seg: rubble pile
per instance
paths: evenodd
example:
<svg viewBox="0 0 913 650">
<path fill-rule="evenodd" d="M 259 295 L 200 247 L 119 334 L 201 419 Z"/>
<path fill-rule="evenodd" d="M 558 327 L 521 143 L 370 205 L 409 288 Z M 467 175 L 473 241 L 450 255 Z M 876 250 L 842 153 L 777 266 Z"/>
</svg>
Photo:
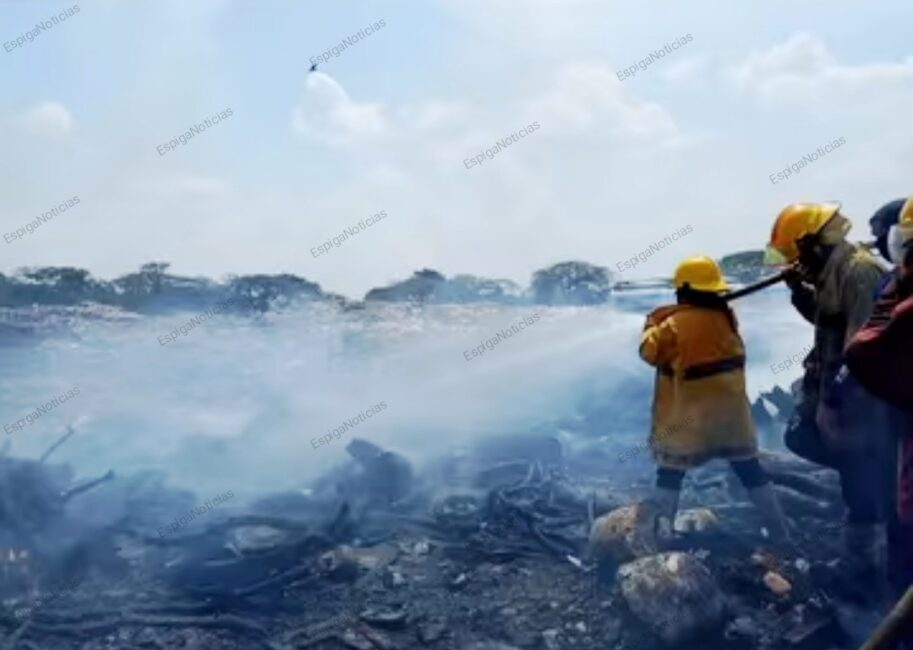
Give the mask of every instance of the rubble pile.
<svg viewBox="0 0 913 650">
<path fill-rule="evenodd" d="M 770 548 L 761 523 L 723 464 L 711 464 L 690 475 L 672 540 L 655 539 L 649 503 L 643 500 L 650 474 L 633 480 L 630 468 L 611 472 L 618 449 L 564 446 L 548 435 L 514 436 L 445 458 L 420 473 L 401 455 L 357 438 L 349 444 L 350 464 L 329 473 L 306 491 L 269 495 L 245 506 L 229 504 L 173 535 L 156 535 L 155 530 L 191 504 L 189 494 L 167 488 L 157 476 L 107 477 L 74 487 L 71 469 L 42 462 L 0 458 L 0 569 L 4 578 L 0 614 L 0 646 L 3 650 L 161 648 L 392 650 L 396 648 L 476 649 L 557 648 L 644 650 L 664 648 L 830 650 L 849 646 L 834 600 L 845 595 L 828 579 L 838 546 L 841 511 L 835 476 L 787 455 L 764 457 L 793 525 L 800 554 L 787 555 Z M 601 452 L 607 471 L 598 475 L 580 469 L 598 466 Z M 91 509 L 112 514 L 89 521 Z"/>
</svg>

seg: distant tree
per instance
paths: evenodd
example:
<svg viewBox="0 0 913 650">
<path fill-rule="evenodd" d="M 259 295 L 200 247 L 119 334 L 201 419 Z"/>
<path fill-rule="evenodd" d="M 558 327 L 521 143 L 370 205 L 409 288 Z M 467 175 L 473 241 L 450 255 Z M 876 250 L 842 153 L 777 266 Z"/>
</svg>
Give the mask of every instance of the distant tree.
<svg viewBox="0 0 913 650">
<path fill-rule="evenodd" d="M 764 252 L 760 250 L 752 250 L 734 253 L 727 255 L 719 260 L 720 267 L 725 275 L 742 282 L 752 282 L 764 275 L 768 270 L 764 263 Z"/>
<path fill-rule="evenodd" d="M 144 297 L 161 293 L 163 280 L 166 270 L 170 267 L 170 263 L 164 262 L 151 262 L 141 265 L 139 272 L 126 275 L 116 281 L 121 285 L 128 296 L 135 297 Z"/>
<path fill-rule="evenodd" d="M 535 272 L 532 279 L 531 291 L 534 302 L 541 304 L 568 304 L 575 305 L 598 304 L 606 301 L 611 291 L 612 274 L 608 269 L 583 262 L 573 261 L 556 264 Z"/>
<path fill-rule="evenodd" d="M 149 262 L 141 266 L 140 270 L 140 274 L 149 278 L 150 289 L 152 294 L 161 294 L 162 278 L 166 271 L 172 264 L 165 262 Z"/>
<path fill-rule="evenodd" d="M 21 269 L 17 275 L 26 281 L 13 281 L 7 291 L 8 299 L 13 299 L 22 304 L 75 304 L 85 300 L 103 300 L 103 283 L 93 280 L 87 270 L 70 267 L 42 267 Z"/>
<path fill-rule="evenodd" d="M 68 267 L 43 267 L 35 269 L 27 269 L 23 271 L 22 275 L 27 278 L 34 281 L 44 283 L 56 283 L 66 285 L 69 287 L 78 287 L 86 285 L 90 274 L 87 270 Z"/>
</svg>

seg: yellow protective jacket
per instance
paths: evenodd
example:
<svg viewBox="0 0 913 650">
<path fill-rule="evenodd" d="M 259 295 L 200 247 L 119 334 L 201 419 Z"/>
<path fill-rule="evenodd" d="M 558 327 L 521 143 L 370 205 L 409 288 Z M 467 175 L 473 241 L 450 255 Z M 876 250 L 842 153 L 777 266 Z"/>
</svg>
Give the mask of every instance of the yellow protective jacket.
<svg viewBox="0 0 913 650">
<path fill-rule="evenodd" d="M 683 469 L 694 467 L 712 458 L 740 460 L 756 457 L 757 440 L 745 387 L 744 366 L 745 352 L 733 312 L 689 305 L 674 305 L 660 308 L 648 315 L 641 340 L 640 355 L 648 363 L 657 368 L 650 445 L 657 463 L 662 466 Z"/>
</svg>

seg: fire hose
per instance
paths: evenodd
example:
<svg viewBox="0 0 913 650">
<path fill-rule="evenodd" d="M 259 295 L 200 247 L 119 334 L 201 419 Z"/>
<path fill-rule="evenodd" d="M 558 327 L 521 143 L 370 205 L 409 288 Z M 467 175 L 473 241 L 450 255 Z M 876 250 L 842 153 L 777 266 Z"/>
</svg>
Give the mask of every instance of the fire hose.
<svg viewBox="0 0 913 650">
<path fill-rule="evenodd" d="M 799 271 L 796 262 L 774 275 L 769 276 L 742 288 L 725 294 L 721 297 L 727 302 L 746 296 L 785 280 L 789 275 Z M 863 242 L 858 244 L 867 248 L 872 249 L 876 247 L 876 242 Z"/>
<path fill-rule="evenodd" d="M 737 290 L 727 293 L 722 296 L 724 300 L 728 302 L 756 292 L 785 280 L 793 271 L 792 266 L 774 275 L 763 279 Z"/>
</svg>

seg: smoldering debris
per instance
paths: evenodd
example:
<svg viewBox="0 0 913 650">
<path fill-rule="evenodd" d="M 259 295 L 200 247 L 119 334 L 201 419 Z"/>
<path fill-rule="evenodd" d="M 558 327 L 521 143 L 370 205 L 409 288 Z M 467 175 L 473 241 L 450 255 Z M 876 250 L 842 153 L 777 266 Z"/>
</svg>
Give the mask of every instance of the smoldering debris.
<svg viewBox="0 0 913 650">
<path fill-rule="evenodd" d="M 706 466 L 689 477 L 674 537 L 662 546 L 643 528 L 645 481 L 613 470 L 622 441 L 595 446 L 562 445 L 556 436 L 539 433 L 505 436 L 447 456 L 419 471 L 405 455 L 356 438 L 349 443 L 350 460 L 301 491 L 266 495 L 245 506 L 232 500 L 164 538 L 154 531 L 194 505 L 193 494 L 169 488 L 158 474 L 106 477 L 103 483 L 78 482 L 68 466 L 4 457 L 0 461 L 3 598 L 0 620 L 4 649 L 224 648 L 229 649 L 361 648 L 365 650 L 404 648 L 603 648 L 648 650 L 675 647 L 828 650 L 846 642 L 834 603 L 847 595 L 832 577 L 841 513 L 834 475 L 788 455 L 770 454 L 763 459 L 782 493 L 801 553 L 792 557 L 772 552 L 756 515 L 721 463 Z M 614 550 L 602 553 L 600 531 L 604 531 Z"/>
</svg>

